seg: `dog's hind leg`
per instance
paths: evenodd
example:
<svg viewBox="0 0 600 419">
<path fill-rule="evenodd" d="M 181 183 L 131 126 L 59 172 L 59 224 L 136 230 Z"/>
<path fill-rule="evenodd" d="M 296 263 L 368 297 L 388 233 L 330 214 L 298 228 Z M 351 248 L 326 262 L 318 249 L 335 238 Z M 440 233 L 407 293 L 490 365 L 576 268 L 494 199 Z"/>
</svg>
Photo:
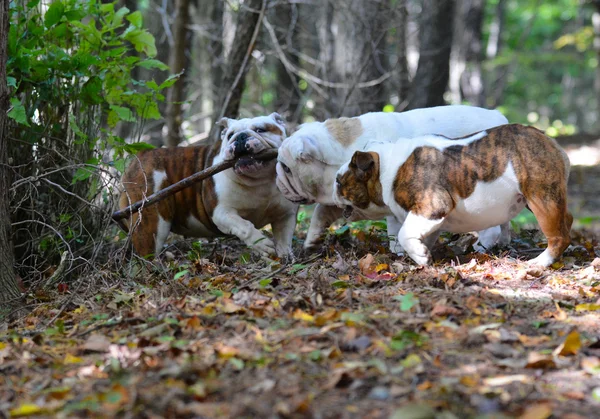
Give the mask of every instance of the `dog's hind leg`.
<svg viewBox="0 0 600 419">
<path fill-rule="evenodd" d="M 546 237 L 548 242 L 548 247 L 544 252 L 534 259 L 527 262 L 532 265 L 539 265 L 546 268 L 559 259 L 564 251 L 570 243 L 570 230 L 573 219 L 572 215 L 568 212 L 566 204 L 566 188 L 563 186 L 557 194 L 552 196 L 555 199 L 550 199 L 550 195 L 542 196 L 537 195 L 526 197 L 529 207 L 536 217 L 542 231 Z"/>
</svg>

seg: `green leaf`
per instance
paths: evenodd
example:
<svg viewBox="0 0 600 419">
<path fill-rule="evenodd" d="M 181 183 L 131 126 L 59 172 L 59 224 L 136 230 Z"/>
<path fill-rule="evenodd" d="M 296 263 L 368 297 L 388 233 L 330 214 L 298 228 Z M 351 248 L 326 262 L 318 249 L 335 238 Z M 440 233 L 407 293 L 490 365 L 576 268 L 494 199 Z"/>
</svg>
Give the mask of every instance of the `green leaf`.
<svg viewBox="0 0 600 419">
<path fill-rule="evenodd" d="M 175 274 L 173 279 L 176 280 L 177 280 L 186 275 L 189 273 L 189 270 L 185 269 L 187 270 L 183 270 Z"/>
<path fill-rule="evenodd" d="M 238 358 L 233 357 L 229 359 L 229 361 L 236 370 L 241 370 L 243 369 L 245 365 L 244 361 Z"/>
<path fill-rule="evenodd" d="M 60 20 L 64 14 L 64 7 L 63 3 L 59 0 L 55 0 L 49 7 L 45 14 L 44 19 L 44 24 L 46 28 L 49 28 L 60 21 Z"/>
<path fill-rule="evenodd" d="M 160 88 L 161 90 L 172 86 L 178 79 L 181 75 L 183 73 L 179 73 L 170 76 L 159 86 L 159 90 Z"/>
<path fill-rule="evenodd" d="M 142 15 L 140 11 L 135 11 L 127 16 L 126 19 L 127 20 L 134 26 L 139 29 L 141 29 L 143 24 L 143 19 Z"/>
<path fill-rule="evenodd" d="M 84 11 L 79 9 L 75 9 L 77 10 L 71 10 L 64 13 L 64 15 L 69 22 L 75 21 L 79 21 L 85 17 L 86 15 Z"/>
<path fill-rule="evenodd" d="M 26 111 L 23 105 L 18 98 L 12 98 L 10 101 L 11 105 L 11 109 L 7 114 L 10 118 L 23 125 L 30 126 L 26 113 Z"/>
<path fill-rule="evenodd" d="M 128 41 L 132 43 L 137 52 L 143 52 L 147 55 L 151 57 L 156 56 L 157 52 L 155 44 L 155 40 L 153 36 L 148 32 L 144 30 L 138 29 L 134 29 L 134 30 L 127 32 L 124 37 Z"/>
<path fill-rule="evenodd" d="M 347 288 L 350 286 L 347 281 L 340 280 L 333 282 L 331 285 L 335 288 Z"/>
<path fill-rule="evenodd" d="M 87 167 L 82 167 L 77 169 L 74 175 L 71 183 L 74 184 L 80 181 L 88 180 L 93 173 L 93 171 L 91 168 Z"/>
<path fill-rule="evenodd" d="M 137 65 L 146 69 L 148 69 L 157 68 L 161 70 L 168 70 L 169 68 L 166 64 L 159 60 L 153 59 L 147 59 L 137 63 Z"/>
<path fill-rule="evenodd" d="M 364 321 L 365 317 L 364 314 L 359 313 L 345 312 L 341 314 L 341 320 L 345 322 L 359 323 Z"/>
<path fill-rule="evenodd" d="M 83 86 L 81 92 L 81 97 L 83 101 L 87 104 L 95 105 L 104 102 L 100 94 L 102 91 L 102 80 L 98 77 L 94 76 L 89 79 Z"/>
<path fill-rule="evenodd" d="M 259 283 L 260 287 L 264 288 L 272 283 L 272 279 L 268 278 L 266 278 L 259 281 Z"/>
<path fill-rule="evenodd" d="M 408 293 L 402 296 L 397 296 L 393 298 L 400 301 L 400 310 L 404 312 L 409 311 L 417 304 L 419 300 L 415 298 L 413 293 Z"/>
<path fill-rule="evenodd" d="M 28 2 L 27 5 L 28 8 L 32 8 L 35 7 L 39 4 L 40 0 L 32 0 Z"/>
<path fill-rule="evenodd" d="M 147 119 L 159 119 L 162 117 L 161 116 L 157 103 L 153 101 L 148 101 L 145 106 L 140 113 L 138 109 L 136 109 L 142 118 Z"/>
<path fill-rule="evenodd" d="M 133 113 L 129 108 L 113 105 L 111 105 L 110 108 L 112 110 L 118 115 L 119 119 L 124 121 L 131 122 L 135 122 L 136 120 Z"/>
<path fill-rule="evenodd" d="M 122 158 L 114 161 L 113 162 L 113 167 L 120 173 L 124 173 L 125 169 L 125 167 L 126 159 Z"/>
<path fill-rule="evenodd" d="M 155 148 L 155 146 L 151 144 L 143 142 L 136 142 L 138 143 L 133 143 L 124 145 L 123 148 L 125 151 L 131 154 L 136 154 L 140 151 L 145 150 L 150 150 Z"/>
<path fill-rule="evenodd" d="M 308 355 L 310 360 L 314 361 L 318 361 L 322 358 L 322 354 L 321 350 L 313 350 Z"/>
<path fill-rule="evenodd" d="M 290 270 L 290 274 L 294 274 L 299 271 L 305 268 L 306 268 L 307 265 L 303 264 L 293 264 Z"/>
</svg>

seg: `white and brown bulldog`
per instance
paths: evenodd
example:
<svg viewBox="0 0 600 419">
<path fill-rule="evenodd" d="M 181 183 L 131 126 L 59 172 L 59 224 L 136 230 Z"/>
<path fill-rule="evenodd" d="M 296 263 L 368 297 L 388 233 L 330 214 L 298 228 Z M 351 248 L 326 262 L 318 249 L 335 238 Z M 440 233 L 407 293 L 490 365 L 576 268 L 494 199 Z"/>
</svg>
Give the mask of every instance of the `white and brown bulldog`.
<svg viewBox="0 0 600 419">
<path fill-rule="evenodd" d="M 559 258 L 570 242 L 570 230 L 573 219 L 567 208 L 567 183 L 570 165 L 566 154 L 555 141 L 533 127 L 511 124 L 494 128 L 455 140 L 433 135 L 391 143 L 375 143 L 368 145 L 365 151 L 357 151 L 348 162 L 337 172 L 333 198 L 340 207 L 367 209 L 373 206 L 388 209 L 402 226 L 398 234 L 398 241 L 412 259 L 418 264 L 425 265 L 432 261 L 426 240 L 440 230 L 458 233 L 484 229 L 508 222 L 526 206 L 534 213 L 548 241 L 548 248 L 530 263 L 547 267 Z"/>
<path fill-rule="evenodd" d="M 219 173 L 133 215 L 128 226 L 136 252 L 143 256 L 151 254 L 158 255 L 162 249 L 169 232 L 195 237 L 236 236 L 253 249 L 263 254 L 276 254 L 281 257 L 290 256 L 298 206 L 283 197 L 275 185 L 275 161 L 261 161 L 253 159 L 252 155 L 269 148 L 278 148 L 286 137 L 285 122 L 277 113 L 266 116 L 237 120 L 224 118 L 219 122 L 223 127 L 220 142 L 210 146 L 165 148 L 140 152 L 129 166 L 122 179 L 124 191 L 120 196 L 120 209 L 180 180 L 219 162 L 243 156 L 233 168 Z M 258 230 L 268 224 L 272 225 L 274 242 Z"/>
<path fill-rule="evenodd" d="M 350 159 L 355 151 L 362 150 L 369 141 L 397 142 L 402 138 L 411 138 L 429 134 L 439 134 L 450 137 L 458 137 L 508 123 L 507 119 L 498 111 L 468 106 L 457 105 L 421 109 L 400 113 L 370 113 L 354 118 L 342 118 L 304 124 L 292 135 L 284 141 L 280 148 L 277 167 L 277 185 L 286 198 L 297 203 L 317 203 L 304 246 L 309 249 L 317 245 L 324 230 L 342 215 L 342 211 L 334 205 L 332 198 L 333 186 L 336 173 L 341 166 Z M 480 232 L 476 250 L 483 251 L 497 243 L 506 244 L 510 243 L 510 232 L 508 223 L 500 227 L 496 227 Z M 384 218 L 386 213 L 374 208 L 354 210 L 351 220 Z M 400 227 L 393 217 L 388 217 L 388 232 L 391 250 L 397 253 L 401 250 L 395 240 Z"/>
</svg>

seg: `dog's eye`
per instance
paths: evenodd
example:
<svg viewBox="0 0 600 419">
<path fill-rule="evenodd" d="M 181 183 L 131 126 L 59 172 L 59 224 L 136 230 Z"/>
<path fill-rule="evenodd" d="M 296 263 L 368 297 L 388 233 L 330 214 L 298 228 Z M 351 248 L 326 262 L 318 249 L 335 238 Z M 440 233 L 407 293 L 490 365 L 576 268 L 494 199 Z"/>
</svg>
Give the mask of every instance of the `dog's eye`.
<svg viewBox="0 0 600 419">
<path fill-rule="evenodd" d="M 283 163 L 281 163 L 282 169 L 283 167 L 284 172 L 290 174 L 291 172 L 290 168 L 286 165 Z"/>
<path fill-rule="evenodd" d="M 254 129 L 255 132 L 261 134 L 259 133 L 263 133 L 267 131 L 263 128 L 258 127 Z"/>
<path fill-rule="evenodd" d="M 232 132 L 228 134 L 227 138 L 228 140 L 232 138 L 234 134 L 234 132 Z"/>
</svg>

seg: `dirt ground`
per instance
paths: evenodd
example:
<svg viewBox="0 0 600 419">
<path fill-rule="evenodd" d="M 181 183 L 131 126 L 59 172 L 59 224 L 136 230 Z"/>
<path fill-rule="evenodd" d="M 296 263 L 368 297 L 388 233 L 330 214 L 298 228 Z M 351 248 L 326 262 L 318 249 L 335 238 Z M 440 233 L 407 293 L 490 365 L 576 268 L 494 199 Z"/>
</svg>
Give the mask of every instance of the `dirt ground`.
<svg viewBox="0 0 600 419">
<path fill-rule="evenodd" d="M 38 416 L 55 417 L 95 417 L 376 418 L 579 418 L 599 417 L 600 396 L 600 245 L 597 240 L 600 191 L 600 166 L 574 167 L 570 185 L 571 207 L 579 221 L 573 233 L 573 244 L 562 261 L 548 270 L 530 269 L 522 262 L 543 251 L 543 235 L 525 228 L 515 233 L 510 247 L 487 255 L 470 253 L 469 238 L 445 235 L 436 248 L 437 263 L 432 267 L 420 268 L 385 251 L 385 235 L 377 223 L 331 229 L 322 254 L 302 254 L 301 245 L 307 220 L 299 224 L 296 263 L 285 265 L 252 256 L 234 239 L 202 244 L 181 243 L 155 264 L 127 260 L 117 251 L 106 266 L 51 290 L 30 292 L 27 303 L 32 312 L 0 334 L 0 417 Z"/>
</svg>

